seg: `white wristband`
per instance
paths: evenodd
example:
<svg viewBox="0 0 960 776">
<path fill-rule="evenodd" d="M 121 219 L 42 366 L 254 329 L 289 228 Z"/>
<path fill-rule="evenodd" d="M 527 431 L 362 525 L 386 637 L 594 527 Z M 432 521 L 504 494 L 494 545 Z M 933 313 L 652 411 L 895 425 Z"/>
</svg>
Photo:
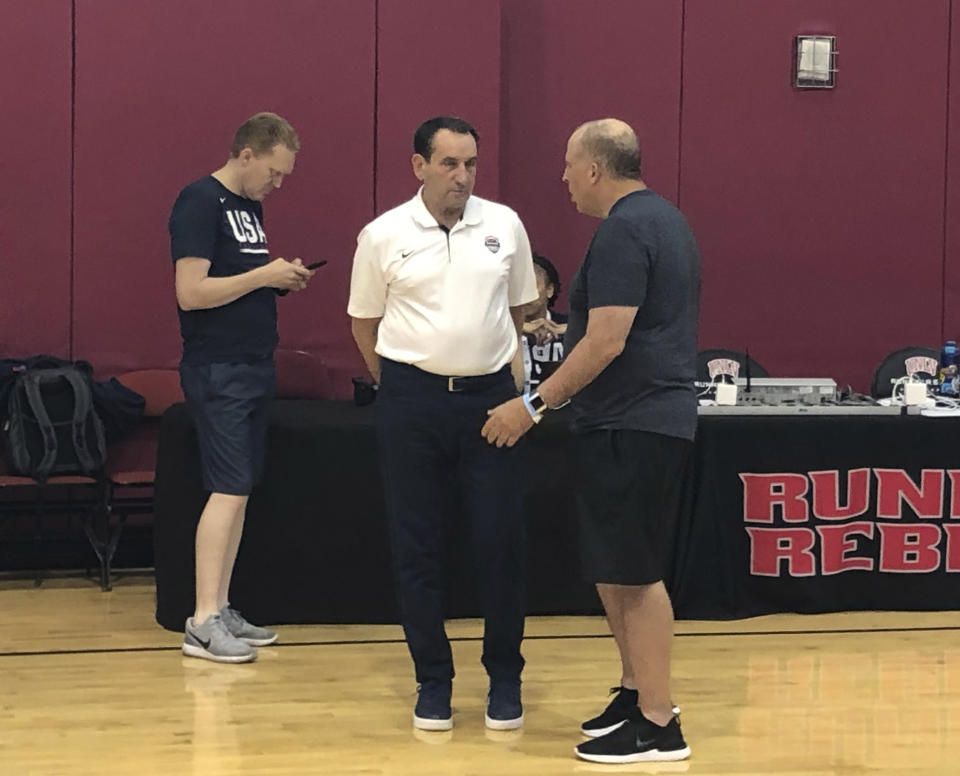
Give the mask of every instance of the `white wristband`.
<svg viewBox="0 0 960 776">
<path fill-rule="evenodd" d="M 542 412 L 537 412 L 534 408 L 531 399 L 530 394 L 523 394 L 522 399 L 523 403 L 534 423 L 539 423 L 542 418 Z"/>
</svg>

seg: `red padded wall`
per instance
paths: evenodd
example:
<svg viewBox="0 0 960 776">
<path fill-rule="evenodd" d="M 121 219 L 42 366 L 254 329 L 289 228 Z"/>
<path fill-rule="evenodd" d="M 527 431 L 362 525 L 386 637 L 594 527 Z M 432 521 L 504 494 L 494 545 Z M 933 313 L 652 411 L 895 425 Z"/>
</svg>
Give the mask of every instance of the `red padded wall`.
<svg viewBox="0 0 960 776">
<path fill-rule="evenodd" d="M 843 3 L 827 0 L 687 0 L 684 48 L 681 202 L 699 238 L 704 261 L 701 345 L 749 349 L 775 375 L 830 376 L 866 390 L 874 367 L 887 352 L 906 344 L 938 343 L 941 324 L 940 282 L 943 258 L 943 206 L 949 0 L 849 0 Z M 793 35 L 806 32 L 838 35 L 838 87 L 831 91 L 797 91 L 791 85 Z"/>
<path fill-rule="evenodd" d="M 422 121 L 437 115 L 458 115 L 475 125 L 481 137 L 476 194 L 495 200 L 499 196 L 497 172 L 500 161 L 500 4 L 498 0 L 380 0 L 378 7 L 376 206 L 378 214 L 412 197 L 419 185 L 411 170 L 412 136 Z"/>
<path fill-rule="evenodd" d="M 947 218 L 944 284 L 944 296 L 945 302 L 943 339 L 960 339 L 960 0 L 953 2 L 950 53 L 950 86 L 947 179 L 948 183 L 946 209 Z"/>
<path fill-rule="evenodd" d="M 960 12 L 949 0 L 780 0 L 332 0 L 128 2 L 124 0 L 0 0 L 0 104 L 30 121 L 2 123 L 4 188 L 0 192 L 0 356 L 46 351 L 90 358 L 102 372 L 175 363 L 180 353 L 165 221 L 179 188 L 220 165 L 236 125 L 258 109 L 274 109 L 292 119 L 305 142 L 293 177 L 266 201 L 268 231 L 277 254 L 330 259 L 311 289 L 281 302 L 282 345 L 319 351 L 337 372 L 337 391 L 349 392 L 346 375 L 362 371 L 345 315 L 350 263 L 358 230 L 375 214 L 409 197 L 417 186 L 409 167 L 412 131 L 424 117 L 457 113 L 476 123 L 482 136 L 478 193 L 507 202 L 521 213 L 535 246 L 553 259 L 568 282 L 596 222 L 574 212 L 560 178 L 565 140 L 576 123 L 599 115 L 619 115 L 637 126 L 644 142 L 645 179 L 689 214 L 705 257 L 701 346 L 748 347 L 774 374 L 826 374 L 863 388 L 884 352 L 960 334 L 960 163 Z M 790 87 L 793 36 L 799 32 L 835 32 L 840 50 L 838 88 L 831 92 L 799 92 Z M 952 35 L 950 130 L 947 138 L 948 50 Z M 72 8 L 76 11 L 76 69 L 71 72 Z M 923 41 L 901 57 L 904 41 Z"/>
<path fill-rule="evenodd" d="M 645 179 L 654 189 L 675 202 L 678 176 L 680 77 L 681 3 L 670 0 L 503 0 L 503 127 L 500 175 L 503 200 L 520 212 L 535 249 L 549 257 L 558 268 L 565 287 L 582 259 L 597 221 L 577 213 L 561 180 L 567 139 L 575 127 L 587 120 L 614 115 L 632 124 L 641 137 Z M 558 309 L 567 309 L 565 294 L 558 303 Z"/>
<path fill-rule="evenodd" d="M 281 347 L 304 347 L 321 353 L 337 372 L 352 373 L 358 363 L 344 311 L 355 232 L 373 213 L 372 169 L 374 56 L 374 0 L 276 0 L 270 4 L 249 0 L 172 0 L 136 4 L 124 0 L 77 0 L 76 263 L 74 350 L 106 372 L 137 366 L 173 365 L 180 355 L 167 224 L 170 209 L 180 187 L 218 168 L 227 157 L 234 130 L 258 110 L 273 110 L 287 117 L 300 132 L 302 146 L 293 175 L 265 201 L 266 226 L 274 255 L 330 260 L 308 290 L 280 301 Z M 350 382 L 341 376 L 337 388 L 347 393 Z"/>
<path fill-rule="evenodd" d="M 70 0 L 0 0 L 0 100 L 5 116 L 0 123 L 0 179 L 4 180 L 0 190 L 0 357 L 20 357 L 42 352 L 65 357 L 69 354 L 70 296 L 71 108 L 72 7 Z"/>
</svg>

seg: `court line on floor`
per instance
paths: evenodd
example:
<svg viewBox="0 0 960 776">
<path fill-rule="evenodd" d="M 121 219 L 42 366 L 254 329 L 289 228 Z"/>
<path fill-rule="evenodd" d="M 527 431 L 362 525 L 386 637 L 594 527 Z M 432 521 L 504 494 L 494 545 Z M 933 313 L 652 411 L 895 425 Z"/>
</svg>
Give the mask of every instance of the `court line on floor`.
<svg viewBox="0 0 960 776">
<path fill-rule="evenodd" d="M 822 629 L 798 630 L 729 631 L 677 633 L 676 638 L 711 637 L 822 635 L 940 632 L 960 631 L 960 626 L 923 626 L 925 627 L 862 628 L 826 630 Z M 180 651 L 180 645 L 158 646 L 22 651 L 0 652 L 0 659 L 8 657 L 138 653 Z M 388 644 L 406 644 L 403 638 L 385 639 L 349 639 L 326 641 L 301 641 L 277 643 L 269 648 L 345 646 L 358 646 Z M 524 637 L 524 641 L 611 639 L 611 634 L 600 634 L 529 635 Z M 483 636 L 449 637 L 450 642 L 482 642 Z"/>
</svg>

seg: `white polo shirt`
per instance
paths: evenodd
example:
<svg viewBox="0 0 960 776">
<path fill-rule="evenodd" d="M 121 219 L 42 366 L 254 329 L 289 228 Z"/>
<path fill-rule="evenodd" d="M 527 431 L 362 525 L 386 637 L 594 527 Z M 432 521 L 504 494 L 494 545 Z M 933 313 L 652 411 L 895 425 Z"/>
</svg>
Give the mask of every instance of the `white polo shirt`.
<svg viewBox="0 0 960 776">
<path fill-rule="evenodd" d="M 413 365 L 429 372 L 446 376 L 467 376 L 493 373 L 511 361 L 519 342 L 509 309 L 533 301 L 538 296 L 529 241 L 518 215 L 509 207 L 473 196 L 468 199 L 462 219 L 446 234 L 424 205 L 419 191 L 413 199 L 381 215 L 361 230 L 354 259 L 348 313 L 353 318 L 381 318 L 375 351 L 382 357 Z"/>
</svg>

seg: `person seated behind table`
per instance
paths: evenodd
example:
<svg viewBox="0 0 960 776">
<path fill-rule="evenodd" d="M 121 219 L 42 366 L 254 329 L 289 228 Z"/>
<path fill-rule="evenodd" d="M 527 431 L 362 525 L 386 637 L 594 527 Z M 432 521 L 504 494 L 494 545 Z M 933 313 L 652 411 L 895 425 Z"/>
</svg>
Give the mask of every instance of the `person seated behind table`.
<svg viewBox="0 0 960 776">
<path fill-rule="evenodd" d="M 533 253 L 533 259 L 539 299 L 526 305 L 522 339 L 524 374 L 524 393 L 529 393 L 553 372 L 564 357 L 563 336 L 566 330 L 567 314 L 554 312 L 552 308 L 561 290 L 559 275 L 553 264 L 541 254 Z"/>
</svg>

